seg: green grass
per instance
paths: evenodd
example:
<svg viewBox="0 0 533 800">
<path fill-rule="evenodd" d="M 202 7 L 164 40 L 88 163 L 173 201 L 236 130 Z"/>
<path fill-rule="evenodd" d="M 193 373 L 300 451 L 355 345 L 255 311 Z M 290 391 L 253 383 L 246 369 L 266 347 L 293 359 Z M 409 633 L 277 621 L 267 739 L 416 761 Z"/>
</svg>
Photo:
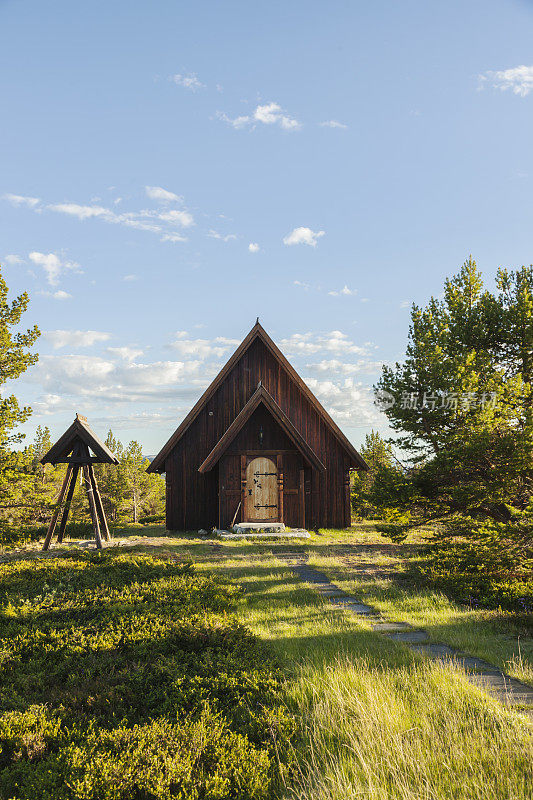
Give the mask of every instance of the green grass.
<svg viewBox="0 0 533 800">
<path fill-rule="evenodd" d="M 200 568 L 216 570 L 238 581 L 246 590 L 239 609 L 242 620 L 270 646 L 286 666 L 288 703 L 301 722 L 302 742 L 297 752 L 299 769 L 287 776 L 284 797 L 336 800 L 365 797 L 371 800 L 444 800 L 462 798 L 470 800 L 523 799 L 533 797 L 533 743 L 530 723 L 519 713 L 503 708 L 497 701 L 469 685 L 461 671 L 426 663 L 402 646 L 372 632 L 364 620 L 349 613 L 335 612 L 311 589 L 302 584 L 278 556 L 309 549 L 312 563 L 332 570 L 346 554 L 342 548 L 357 538 L 353 533 L 323 533 L 309 542 L 281 544 L 221 543 L 214 547 L 186 538 L 174 540 L 181 553 L 193 553 L 203 562 Z"/>
<path fill-rule="evenodd" d="M 299 770 L 287 777 L 284 797 L 342 800 L 365 797 L 371 800 L 444 800 L 462 798 L 470 800 L 523 799 L 533 797 L 533 749 L 532 728 L 523 716 L 503 708 L 497 701 L 470 686 L 460 671 L 427 663 L 395 643 L 372 632 L 364 620 L 352 614 L 332 611 L 314 591 L 304 586 L 275 554 L 306 546 L 292 544 L 285 546 L 223 545 L 224 558 L 204 564 L 236 579 L 246 588 L 240 611 L 242 620 L 264 639 L 285 663 L 288 677 L 288 704 L 300 720 L 303 741 L 298 751 Z"/>
<path fill-rule="evenodd" d="M 140 553 L 113 551 L 77 553 L 55 559 L 17 560 L 3 566 L 0 578 L 0 798 L 8 800 L 164 800 L 168 798 L 267 800 L 280 782 L 280 767 L 290 756 L 288 745 L 293 726 L 282 692 L 283 675 L 257 639 L 233 615 L 239 592 L 238 588 L 208 573 L 198 575 L 186 565 Z"/>
<path fill-rule="evenodd" d="M 138 545 L 150 552 L 166 552 L 195 560 L 198 574 L 213 572 L 238 582 L 245 591 L 236 608 L 241 621 L 266 643 L 286 675 L 285 696 L 286 709 L 296 717 L 300 737 L 294 743 L 297 767 L 285 770 L 283 788 L 268 795 L 272 798 L 318 800 L 529 800 L 533 797 L 533 739 L 531 722 L 517 711 L 507 709 L 468 682 L 460 670 L 426 662 L 401 645 L 372 632 L 367 621 L 350 613 L 337 612 L 292 573 L 284 557 L 291 553 L 309 552 L 310 561 L 347 589 L 355 590 L 392 617 L 440 629 L 437 638 L 458 645 L 457 636 L 469 652 L 478 652 L 490 661 L 507 663 L 517 651 L 509 615 L 496 615 L 489 620 L 456 605 L 439 593 L 412 590 L 396 578 L 407 546 L 391 546 L 368 525 L 346 532 L 322 532 L 306 541 L 260 543 L 206 541 L 192 535 L 172 536 L 160 543 Z M 530 671 L 528 642 L 522 642 L 523 665 L 515 673 Z M 162 529 L 153 528 L 153 538 L 163 534 Z M 362 566 L 366 571 L 363 581 L 359 571 Z"/>
<path fill-rule="evenodd" d="M 312 552 L 310 562 L 327 573 L 337 585 L 378 609 L 387 619 L 401 621 L 426 630 L 433 641 L 442 642 L 493 663 L 512 676 L 533 685 L 533 648 L 531 615 L 514 614 L 503 610 L 473 609 L 455 602 L 440 591 L 413 587 L 409 582 L 404 559 L 416 553 L 416 536 L 411 537 L 402 545 L 392 544 L 374 531 L 372 524 L 359 527 L 355 538 L 356 549 L 350 552 L 348 564 L 335 547 L 344 537 L 336 532 L 324 532 L 324 538 L 331 542 L 329 549 L 321 547 Z"/>
</svg>

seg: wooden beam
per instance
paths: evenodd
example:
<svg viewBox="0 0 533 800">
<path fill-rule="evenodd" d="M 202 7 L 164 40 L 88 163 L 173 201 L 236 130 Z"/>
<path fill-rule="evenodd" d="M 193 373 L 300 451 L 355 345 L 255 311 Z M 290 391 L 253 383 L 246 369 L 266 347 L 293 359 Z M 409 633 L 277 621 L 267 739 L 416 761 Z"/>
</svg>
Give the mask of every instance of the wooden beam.
<svg viewBox="0 0 533 800">
<path fill-rule="evenodd" d="M 299 524 L 302 529 L 305 529 L 305 473 L 304 469 L 300 469 L 299 474 L 299 488 L 298 492 L 299 498 Z"/>
<path fill-rule="evenodd" d="M 278 487 L 278 510 L 279 522 L 284 522 L 284 487 L 283 464 L 283 458 L 281 454 L 278 454 L 276 459 L 278 476 L 277 475 Z"/>
<path fill-rule="evenodd" d="M 94 456 L 89 456 L 88 458 L 75 456 L 69 456 L 67 457 L 58 459 L 54 461 L 54 465 L 57 464 L 76 464 L 80 465 L 87 464 L 102 463 L 98 457 Z"/>
<path fill-rule="evenodd" d="M 241 522 L 246 522 L 246 476 L 247 458 L 245 454 L 242 454 L 240 459 L 241 473 Z"/>
<path fill-rule="evenodd" d="M 345 475 L 344 487 L 345 493 L 345 511 L 346 527 L 351 527 L 351 503 L 350 480 L 350 472 L 349 468 L 346 468 Z"/>
<path fill-rule="evenodd" d="M 102 549 L 102 542 L 96 506 L 93 489 L 88 466 L 84 465 L 82 468 L 86 493 L 88 498 L 89 505 L 95 536 L 96 545 L 98 549 Z"/>
<path fill-rule="evenodd" d="M 68 468 L 72 470 L 71 475 L 70 483 L 64 508 L 59 530 L 57 541 L 60 544 L 63 540 L 64 534 L 74 492 L 77 478 L 80 467 L 78 465 Z"/>
<path fill-rule="evenodd" d="M 57 520 L 70 476 L 73 467 L 69 466 L 66 473 L 56 504 L 43 545 L 43 551 L 48 550 L 56 526 Z"/>
<path fill-rule="evenodd" d="M 104 535 L 104 539 L 108 542 L 111 541 L 110 533 L 102 501 L 93 467 L 91 464 L 88 468 L 94 493 L 94 496 L 97 512 L 100 518 L 101 527 Z"/>
</svg>

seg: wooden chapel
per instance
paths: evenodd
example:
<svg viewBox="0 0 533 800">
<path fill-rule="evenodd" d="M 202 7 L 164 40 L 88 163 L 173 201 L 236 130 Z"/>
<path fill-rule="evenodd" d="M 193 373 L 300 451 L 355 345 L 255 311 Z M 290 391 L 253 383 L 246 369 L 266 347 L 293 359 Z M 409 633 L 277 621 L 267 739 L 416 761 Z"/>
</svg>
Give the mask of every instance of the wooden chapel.
<svg viewBox="0 0 533 800">
<path fill-rule="evenodd" d="M 231 527 L 233 522 L 281 522 L 292 528 L 347 527 L 351 521 L 350 494 L 350 470 L 368 470 L 366 463 L 258 321 L 199 400 L 148 467 L 148 472 L 166 473 L 166 525 L 169 530 L 190 530 Z"/>
</svg>

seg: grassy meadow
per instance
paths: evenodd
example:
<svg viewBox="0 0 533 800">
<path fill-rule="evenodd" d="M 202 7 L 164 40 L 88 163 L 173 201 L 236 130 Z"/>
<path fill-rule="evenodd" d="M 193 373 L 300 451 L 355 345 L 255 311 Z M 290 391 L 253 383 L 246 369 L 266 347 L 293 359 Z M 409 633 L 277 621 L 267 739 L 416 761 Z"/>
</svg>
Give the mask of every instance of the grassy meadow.
<svg viewBox="0 0 533 800">
<path fill-rule="evenodd" d="M 519 627 L 525 623 L 504 612 L 473 611 L 454 603 L 438 592 L 411 587 L 403 557 L 412 543 L 392 545 L 367 524 L 342 532 L 322 531 L 303 541 L 259 543 L 202 539 L 192 535 L 164 537 L 162 527 L 127 532 L 133 549 L 104 554 L 104 560 L 166 557 L 165 569 L 181 575 L 179 561 L 195 563 L 189 580 L 199 581 L 193 614 L 223 616 L 236 641 L 248 644 L 229 645 L 225 634 L 222 660 L 236 680 L 221 684 L 210 672 L 219 674 L 221 659 L 202 659 L 203 673 L 202 694 L 186 693 L 188 705 L 184 704 L 178 664 L 160 674 L 147 694 L 146 682 L 135 684 L 157 704 L 133 713 L 120 704 L 113 714 L 85 678 L 74 693 L 84 709 L 84 726 L 103 712 L 104 730 L 94 728 L 88 741 L 69 744 L 72 764 L 79 770 L 83 753 L 100 764 L 59 797 L 88 798 L 279 798 L 398 800 L 524 800 L 533 798 L 533 726 L 528 718 L 468 684 L 460 670 L 428 662 L 401 645 L 373 632 L 365 619 L 333 608 L 289 569 L 301 553 L 336 582 L 382 610 L 390 618 L 424 626 L 435 639 L 458 645 L 504 667 L 508 672 L 531 682 L 532 664 L 531 638 Z M 201 724 L 206 741 L 216 721 L 220 735 L 240 737 L 233 751 L 226 738 L 207 766 L 221 759 L 224 782 L 213 786 L 204 782 L 198 796 L 182 790 L 172 736 L 178 719 L 181 726 Z M 120 592 L 108 599 L 114 621 L 114 639 L 101 638 L 92 600 L 69 624 L 76 646 L 107 653 L 105 676 L 118 651 L 124 685 L 128 686 L 127 662 L 138 675 L 139 662 L 121 653 L 121 631 L 126 624 Z M 10 752 L 18 754 L 8 769 L 19 770 L 31 759 L 24 747 L 21 714 L 52 713 L 43 670 L 36 689 L 30 661 L 14 684 L 17 690 L 4 691 L 3 719 L 11 713 L 19 714 L 14 723 L 19 737 Z M 134 613 L 143 615 L 145 602 L 157 604 L 147 637 L 154 664 L 174 658 L 166 618 L 177 616 L 167 590 L 159 598 L 159 577 L 152 589 L 135 589 Z M 33 611 L 28 587 L 7 605 L 3 594 L 3 625 L 30 626 L 36 651 L 43 647 L 39 632 L 51 622 Z M 126 789 L 105 760 L 108 751 L 124 765 L 141 758 L 143 782 L 138 788 L 130 764 Z M 237 752 L 246 754 L 243 776 L 223 771 Z M 157 782 L 148 765 L 151 759 L 166 776 L 169 769 L 178 778 Z M 37 797 L 14 791 L 0 781 L 0 798 Z M 203 581 L 216 588 L 217 599 L 213 608 L 202 591 Z M 38 773 L 43 743 L 38 734 L 32 762 Z M 71 709 L 60 690 L 51 707 Z M 8 670 L 25 662 L 24 647 L 15 662 L 7 656 Z M 257 692 L 248 686 L 247 669 L 257 675 Z M 58 616 L 66 600 L 54 594 Z M 106 794 L 95 781 L 102 771 Z M 179 616 L 188 615 L 182 594 Z M 36 566 L 25 560 L 28 575 Z M 131 592 L 131 574 L 123 575 Z M 140 635 L 129 626 L 127 637 Z M 240 658 L 246 658 L 246 670 L 239 667 Z M 193 671 L 196 658 L 186 662 Z M 107 597 L 105 588 L 94 596 Z M 239 584 L 242 594 L 230 587 Z"/>
</svg>

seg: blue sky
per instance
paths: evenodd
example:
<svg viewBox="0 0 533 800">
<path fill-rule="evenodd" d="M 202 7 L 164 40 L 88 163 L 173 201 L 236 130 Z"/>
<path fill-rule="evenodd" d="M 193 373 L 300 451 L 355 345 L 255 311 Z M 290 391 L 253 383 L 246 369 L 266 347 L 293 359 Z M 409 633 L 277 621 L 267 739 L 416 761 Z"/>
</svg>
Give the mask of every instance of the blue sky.
<svg viewBox="0 0 533 800">
<path fill-rule="evenodd" d="M 263 324 L 355 444 L 373 427 L 386 432 L 386 423 L 373 404 L 371 388 L 383 363 L 403 357 L 411 302 L 425 303 L 472 252 L 490 284 L 498 266 L 516 267 L 533 261 L 532 214 L 533 3 L 513 0 L 348 2 L 155 2 L 1 2 L 0 261 L 12 292 L 28 290 L 32 299 L 27 321 L 41 326 L 40 361 L 16 384 L 16 394 L 35 409 L 25 429 L 31 438 L 37 424 L 47 424 L 57 437 L 79 410 L 103 435 L 110 426 L 124 442 L 137 437 L 147 453 L 156 453 L 259 315 Z"/>
</svg>

